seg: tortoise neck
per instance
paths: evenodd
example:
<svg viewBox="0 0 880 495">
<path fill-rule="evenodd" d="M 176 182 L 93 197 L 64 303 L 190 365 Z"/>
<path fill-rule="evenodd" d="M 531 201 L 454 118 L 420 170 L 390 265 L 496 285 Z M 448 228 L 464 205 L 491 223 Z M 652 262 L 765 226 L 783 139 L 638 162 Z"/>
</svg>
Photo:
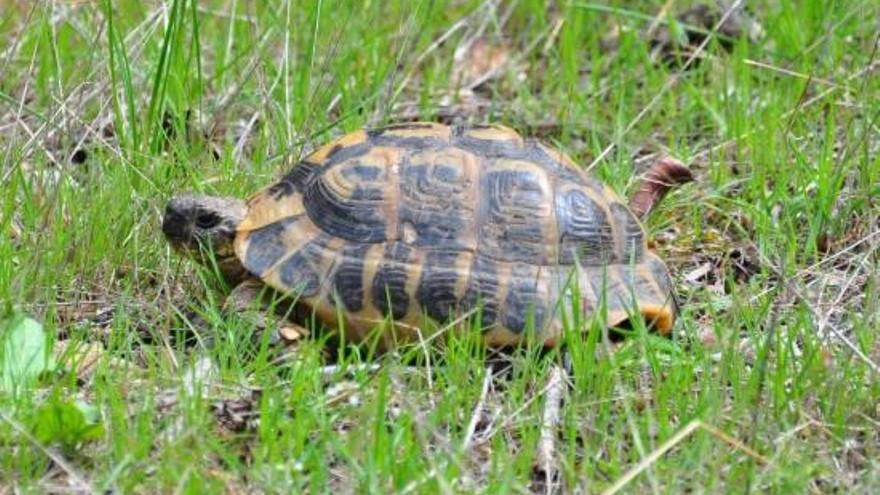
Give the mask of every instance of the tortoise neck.
<svg viewBox="0 0 880 495">
<path fill-rule="evenodd" d="M 222 260 L 220 260 L 218 264 L 222 275 L 227 284 L 231 287 L 234 287 L 238 285 L 250 276 L 241 263 L 236 257 L 232 257 Z"/>
</svg>

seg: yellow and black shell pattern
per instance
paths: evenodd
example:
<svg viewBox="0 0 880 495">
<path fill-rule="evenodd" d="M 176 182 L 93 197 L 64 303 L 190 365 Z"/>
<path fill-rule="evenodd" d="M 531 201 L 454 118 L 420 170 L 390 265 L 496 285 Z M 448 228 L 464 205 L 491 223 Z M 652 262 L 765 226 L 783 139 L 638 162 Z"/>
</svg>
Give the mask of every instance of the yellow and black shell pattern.
<svg viewBox="0 0 880 495">
<path fill-rule="evenodd" d="M 647 248 L 641 224 L 612 190 L 587 174 L 562 153 L 501 126 L 454 127 L 431 123 L 409 123 L 347 134 L 309 155 L 278 182 L 252 196 L 235 240 L 235 249 L 245 268 L 273 289 L 288 293 L 310 308 L 321 323 L 343 329 L 347 339 L 358 341 L 383 322 L 394 322 L 386 337 L 396 342 L 425 338 L 425 331 L 469 314 L 480 321 L 485 341 L 491 345 L 516 344 L 530 335 L 549 346 L 560 340 L 566 304 L 590 316 L 604 303 L 609 327 L 628 320 L 635 308 L 663 333 L 672 327 L 674 312 L 668 272 L 663 262 Z"/>
</svg>

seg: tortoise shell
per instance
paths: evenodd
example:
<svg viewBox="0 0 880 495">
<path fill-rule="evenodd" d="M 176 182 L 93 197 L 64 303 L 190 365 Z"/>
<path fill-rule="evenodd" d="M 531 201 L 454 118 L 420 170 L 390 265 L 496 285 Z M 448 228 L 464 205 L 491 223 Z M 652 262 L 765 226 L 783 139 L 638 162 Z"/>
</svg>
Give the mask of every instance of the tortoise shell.
<svg viewBox="0 0 880 495">
<path fill-rule="evenodd" d="M 276 183 L 249 198 L 246 218 L 239 226 L 234 247 L 245 268 L 274 289 L 291 295 L 314 312 L 320 322 L 342 328 L 348 339 L 361 340 L 390 314 L 394 331 L 385 337 L 408 341 L 425 336 L 419 332 L 461 316 L 475 315 L 481 322 L 485 340 L 492 346 L 518 343 L 533 329 L 538 340 L 551 345 L 560 338 L 566 306 L 577 293 L 581 312 L 588 316 L 605 302 L 609 327 L 627 320 L 635 307 L 663 333 L 670 330 L 674 316 L 668 272 L 663 262 L 647 248 L 643 228 L 629 209 L 611 189 L 584 172 L 567 155 L 501 126 L 453 127 L 430 123 L 410 123 L 348 134 L 313 152 Z"/>
</svg>

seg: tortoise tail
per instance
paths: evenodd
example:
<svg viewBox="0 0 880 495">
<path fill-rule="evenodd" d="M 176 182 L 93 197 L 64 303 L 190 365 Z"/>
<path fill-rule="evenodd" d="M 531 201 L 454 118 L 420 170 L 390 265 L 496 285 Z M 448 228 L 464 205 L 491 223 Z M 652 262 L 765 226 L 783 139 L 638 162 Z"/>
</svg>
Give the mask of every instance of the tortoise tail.
<svg viewBox="0 0 880 495">
<path fill-rule="evenodd" d="M 679 161 L 671 157 L 665 157 L 654 163 L 648 171 L 638 190 L 633 196 L 630 202 L 630 210 L 640 219 L 644 218 L 664 197 L 671 187 L 689 182 L 694 178 L 690 170 Z"/>
</svg>

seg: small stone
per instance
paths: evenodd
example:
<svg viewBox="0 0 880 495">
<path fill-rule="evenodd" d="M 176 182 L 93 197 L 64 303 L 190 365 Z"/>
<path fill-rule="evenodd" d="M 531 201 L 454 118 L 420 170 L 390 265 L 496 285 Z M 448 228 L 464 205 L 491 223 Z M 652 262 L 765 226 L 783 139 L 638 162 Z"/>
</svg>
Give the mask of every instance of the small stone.
<svg viewBox="0 0 880 495">
<path fill-rule="evenodd" d="M 296 327 L 292 326 L 281 326 L 278 330 L 279 335 L 287 342 L 295 342 L 303 338 L 304 336 L 301 330 Z"/>
</svg>

